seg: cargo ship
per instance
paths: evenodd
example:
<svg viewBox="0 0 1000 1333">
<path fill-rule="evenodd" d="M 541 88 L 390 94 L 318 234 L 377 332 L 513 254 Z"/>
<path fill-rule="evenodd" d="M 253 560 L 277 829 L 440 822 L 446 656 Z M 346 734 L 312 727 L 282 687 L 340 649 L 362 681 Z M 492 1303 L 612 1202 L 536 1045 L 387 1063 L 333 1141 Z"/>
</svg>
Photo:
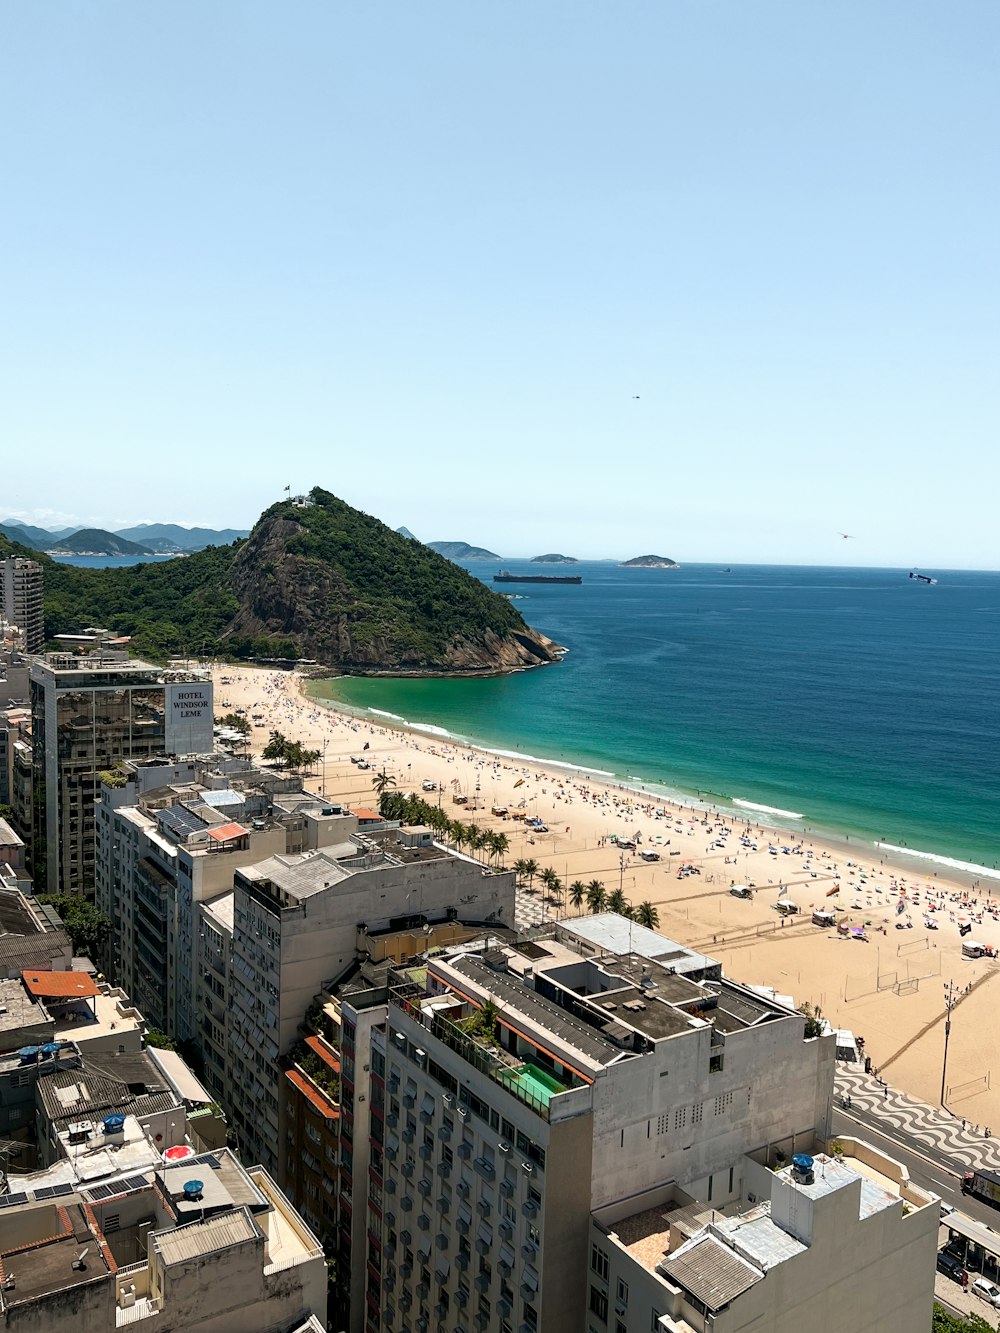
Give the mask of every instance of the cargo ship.
<svg viewBox="0 0 1000 1333">
<path fill-rule="evenodd" d="M 494 583 L 560 584 L 571 584 L 578 585 L 582 583 L 582 578 L 578 575 L 531 575 L 513 574 L 506 570 L 502 569 L 493 578 Z"/>
</svg>

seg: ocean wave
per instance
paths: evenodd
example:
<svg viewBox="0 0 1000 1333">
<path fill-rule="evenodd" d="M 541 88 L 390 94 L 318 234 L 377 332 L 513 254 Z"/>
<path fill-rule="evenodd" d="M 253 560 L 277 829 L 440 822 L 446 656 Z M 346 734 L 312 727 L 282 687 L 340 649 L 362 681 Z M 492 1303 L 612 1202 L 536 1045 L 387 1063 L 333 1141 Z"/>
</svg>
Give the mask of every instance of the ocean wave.
<svg viewBox="0 0 1000 1333">
<path fill-rule="evenodd" d="M 1000 869 L 990 868 L 974 863 L 886 843 L 876 841 L 875 846 L 883 850 L 922 860 L 927 860 L 950 869 L 955 869 L 994 879 L 1000 880 Z"/>
<path fill-rule="evenodd" d="M 411 729 L 435 736 L 445 738 L 460 743 L 461 739 L 453 733 L 443 728 L 430 724 L 418 722 L 406 723 Z"/>
<path fill-rule="evenodd" d="M 612 771 L 602 770 L 569 762 L 552 760 L 520 752 L 512 751 L 478 743 L 470 745 L 473 750 L 503 758 L 507 758 L 533 764 L 564 769 L 574 772 L 586 773 L 614 780 L 615 775 Z"/>
<path fill-rule="evenodd" d="M 407 719 L 399 715 L 392 712 L 375 708 L 369 708 L 368 711 L 372 714 L 401 722 L 405 724 Z"/>
<path fill-rule="evenodd" d="M 805 817 L 802 813 L 773 807 L 733 797 L 733 804 L 742 808 L 789 819 L 801 819 Z"/>
</svg>

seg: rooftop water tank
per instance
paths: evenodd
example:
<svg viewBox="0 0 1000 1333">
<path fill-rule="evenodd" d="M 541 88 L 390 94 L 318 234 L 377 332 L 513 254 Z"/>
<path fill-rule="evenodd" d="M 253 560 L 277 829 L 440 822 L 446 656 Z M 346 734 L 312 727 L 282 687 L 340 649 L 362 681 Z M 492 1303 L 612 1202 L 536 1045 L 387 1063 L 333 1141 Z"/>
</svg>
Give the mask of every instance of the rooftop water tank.
<svg viewBox="0 0 1000 1333">
<path fill-rule="evenodd" d="M 44 1058 L 51 1058 L 57 1055 L 61 1048 L 61 1044 L 57 1042 L 45 1043 L 41 1048 L 41 1053 Z"/>
<path fill-rule="evenodd" d="M 27 1046 L 20 1049 L 18 1053 L 21 1064 L 31 1064 L 37 1062 L 40 1048 L 36 1046 Z"/>
<path fill-rule="evenodd" d="M 798 1184 L 814 1184 L 814 1174 L 813 1170 L 814 1160 L 812 1156 L 805 1154 L 794 1154 L 792 1161 L 792 1177 Z"/>
<path fill-rule="evenodd" d="M 119 1134 L 123 1133 L 125 1122 L 125 1116 L 120 1114 L 111 1114 L 104 1118 L 103 1123 L 104 1134 L 107 1136 Z"/>
<path fill-rule="evenodd" d="M 191 1179 L 183 1184 L 183 1193 L 185 1201 L 191 1202 L 198 1201 L 202 1196 L 204 1185 L 203 1181 L 195 1179 Z"/>
</svg>

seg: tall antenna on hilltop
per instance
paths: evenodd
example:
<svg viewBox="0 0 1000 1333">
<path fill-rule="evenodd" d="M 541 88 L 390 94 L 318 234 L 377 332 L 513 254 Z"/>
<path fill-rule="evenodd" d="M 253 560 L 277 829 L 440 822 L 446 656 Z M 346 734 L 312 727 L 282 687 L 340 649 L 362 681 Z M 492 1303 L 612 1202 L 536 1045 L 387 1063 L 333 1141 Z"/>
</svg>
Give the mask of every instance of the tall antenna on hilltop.
<svg viewBox="0 0 1000 1333">
<path fill-rule="evenodd" d="M 290 489 L 291 491 L 290 485 L 286 485 L 284 489 L 285 493 L 290 496 Z"/>
</svg>

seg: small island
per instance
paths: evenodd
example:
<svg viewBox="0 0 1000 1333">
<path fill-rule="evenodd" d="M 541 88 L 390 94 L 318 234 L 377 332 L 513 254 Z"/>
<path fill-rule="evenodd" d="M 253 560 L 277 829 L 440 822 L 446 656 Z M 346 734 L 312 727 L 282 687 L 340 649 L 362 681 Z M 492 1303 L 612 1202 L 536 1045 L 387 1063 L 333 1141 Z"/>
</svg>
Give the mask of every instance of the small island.
<svg viewBox="0 0 1000 1333">
<path fill-rule="evenodd" d="M 573 564 L 578 563 L 577 559 L 563 554 L 555 553 L 548 553 L 532 558 L 531 563 L 556 564 Z"/>
<path fill-rule="evenodd" d="M 677 569 L 681 567 L 671 558 L 652 554 L 648 554 L 620 563 L 619 568 L 660 568 Z"/>
<path fill-rule="evenodd" d="M 466 560 L 483 560 L 498 561 L 501 557 L 488 549 L 470 544 L 463 541 L 437 541 L 426 543 L 431 549 L 453 561 Z"/>
</svg>

